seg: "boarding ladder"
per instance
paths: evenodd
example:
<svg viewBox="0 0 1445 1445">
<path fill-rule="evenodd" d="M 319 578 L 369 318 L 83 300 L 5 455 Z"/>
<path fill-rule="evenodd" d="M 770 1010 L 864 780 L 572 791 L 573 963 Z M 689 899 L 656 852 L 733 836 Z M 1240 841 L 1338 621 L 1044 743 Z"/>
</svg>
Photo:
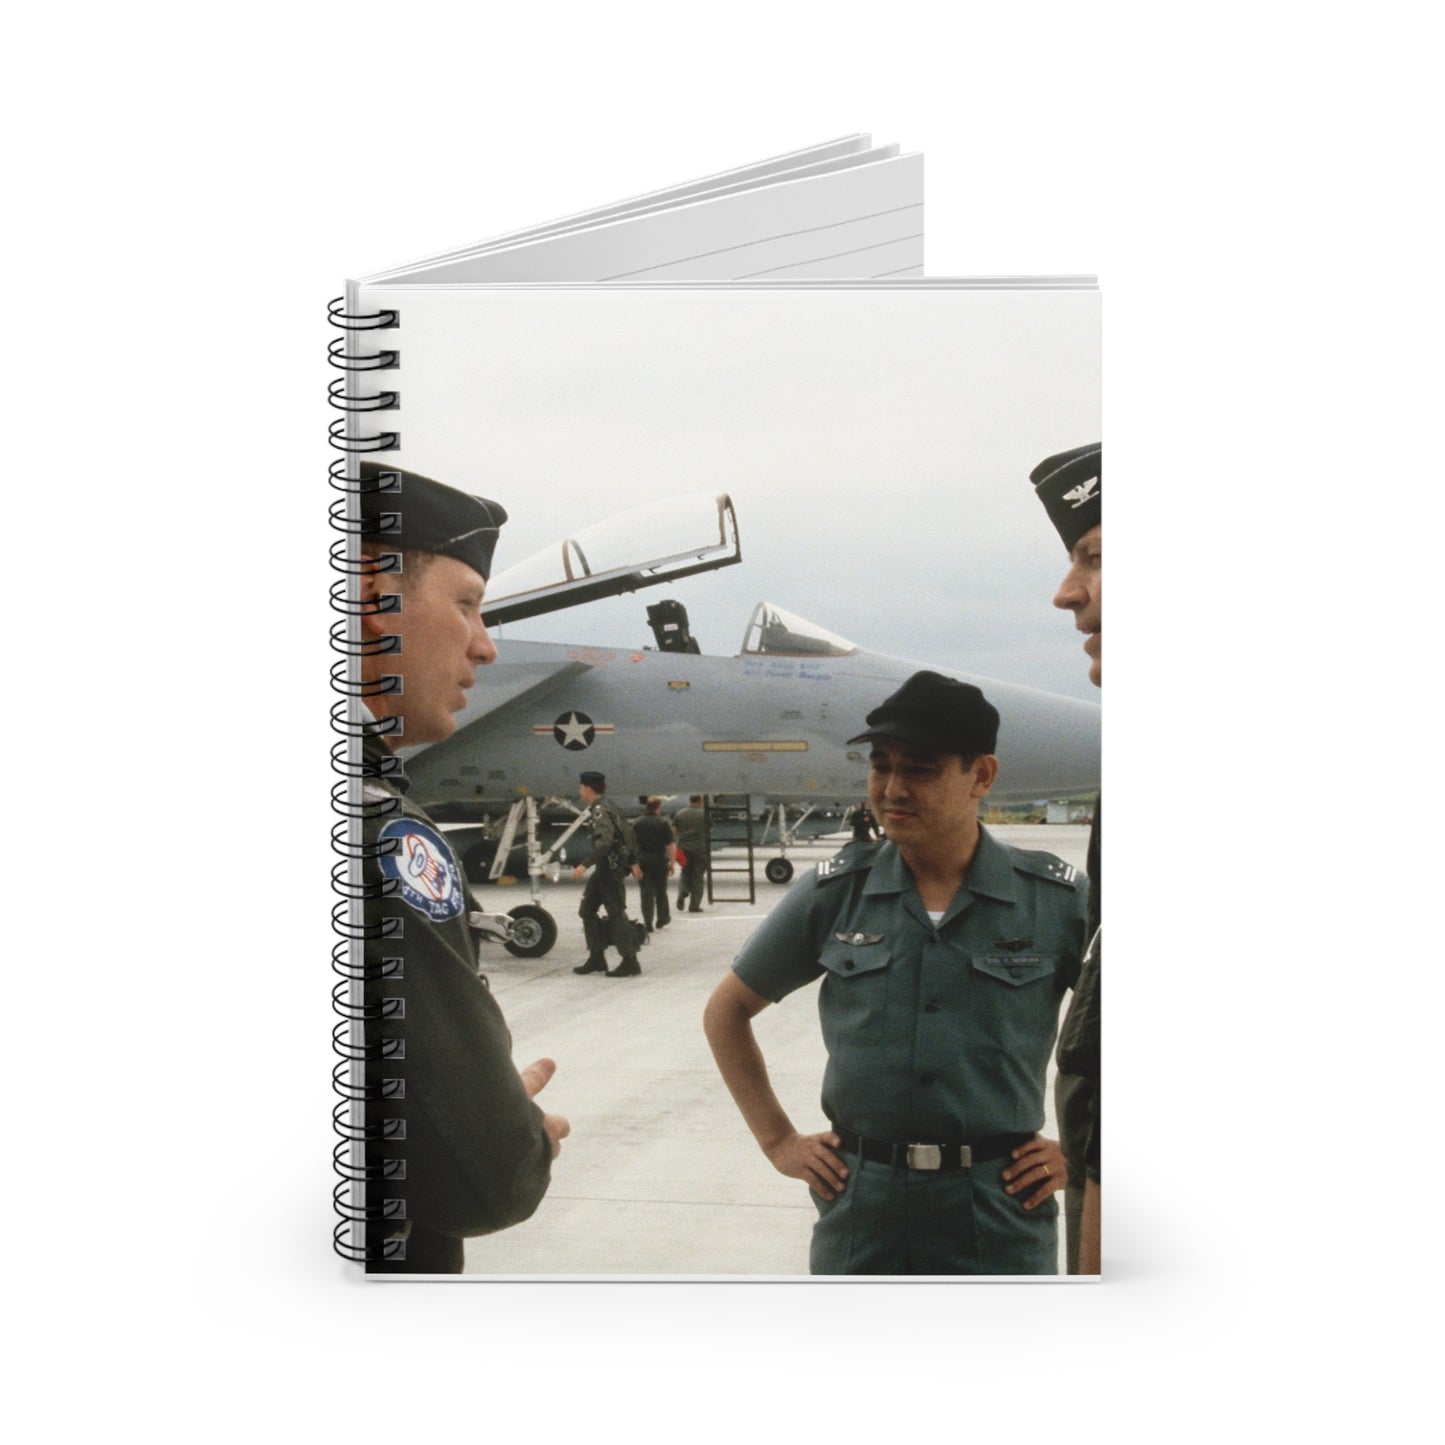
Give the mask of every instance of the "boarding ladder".
<svg viewBox="0 0 1445 1445">
<path fill-rule="evenodd" d="M 709 903 L 738 901 L 753 904 L 756 900 L 753 820 L 749 795 L 713 795 L 705 805 L 710 854 L 707 888 Z M 745 842 L 745 854 L 739 858 L 733 851 L 741 840 Z M 728 856 L 720 857 L 718 845 L 725 841 L 730 851 Z M 743 836 L 739 840 L 739 824 Z"/>
</svg>

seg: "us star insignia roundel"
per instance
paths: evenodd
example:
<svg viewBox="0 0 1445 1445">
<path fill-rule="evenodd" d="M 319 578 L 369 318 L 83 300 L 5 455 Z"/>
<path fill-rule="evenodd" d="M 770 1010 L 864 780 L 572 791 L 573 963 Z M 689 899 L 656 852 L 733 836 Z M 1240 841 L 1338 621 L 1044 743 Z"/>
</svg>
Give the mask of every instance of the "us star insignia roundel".
<svg viewBox="0 0 1445 1445">
<path fill-rule="evenodd" d="M 561 745 L 570 750 L 581 750 L 590 746 L 595 737 L 596 729 L 590 717 L 575 710 L 559 717 L 553 725 L 554 736 Z"/>
<path fill-rule="evenodd" d="M 447 845 L 435 829 L 416 819 L 403 817 L 388 822 L 379 832 L 380 843 L 396 840 L 396 850 L 384 853 L 379 860 L 383 876 L 397 880 L 402 898 L 410 907 L 437 922 L 457 916 L 464 908 L 465 892 L 458 868 Z"/>
<path fill-rule="evenodd" d="M 598 723 L 583 712 L 573 709 L 558 716 L 552 724 L 540 724 L 532 728 L 534 735 L 541 736 L 551 735 L 557 743 L 570 751 L 587 749 L 598 735 L 612 735 L 615 731 L 615 725 L 608 723 Z"/>
</svg>

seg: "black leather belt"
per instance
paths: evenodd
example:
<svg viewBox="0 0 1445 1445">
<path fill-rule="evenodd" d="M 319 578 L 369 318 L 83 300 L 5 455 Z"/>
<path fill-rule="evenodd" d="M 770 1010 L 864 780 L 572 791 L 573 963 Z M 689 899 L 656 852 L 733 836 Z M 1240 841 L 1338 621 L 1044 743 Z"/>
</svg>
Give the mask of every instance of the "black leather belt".
<svg viewBox="0 0 1445 1445">
<path fill-rule="evenodd" d="M 926 1171 L 947 1171 L 971 1168 L 973 1164 L 1008 1156 L 1016 1148 L 1033 1138 L 1033 1134 L 1010 1134 L 993 1136 L 961 1143 L 942 1144 L 924 1143 L 899 1143 L 861 1136 L 843 1126 L 833 1125 L 842 1142 L 842 1150 L 846 1153 L 860 1154 L 863 1159 L 902 1168 Z"/>
</svg>

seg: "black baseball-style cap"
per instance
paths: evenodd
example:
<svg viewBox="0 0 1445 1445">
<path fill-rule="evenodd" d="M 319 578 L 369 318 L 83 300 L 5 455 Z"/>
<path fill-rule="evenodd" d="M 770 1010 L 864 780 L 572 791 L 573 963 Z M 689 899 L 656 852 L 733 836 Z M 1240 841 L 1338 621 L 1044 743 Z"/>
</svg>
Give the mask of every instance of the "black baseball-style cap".
<svg viewBox="0 0 1445 1445">
<path fill-rule="evenodd" d="M 596 771 L 583 771 L 579 777 L 579 783 L 597 791 L 605 790 L 606 779 L 604 774 Z"/>
<path fill-rule="evenodd" d="M 1102 460 L 1102 443 L 1093 443 L 1053 455 L 1037 465 L 1029 475 L 1038 496 L 1069 552 L 1081 537 L 1101 522 Z"/>
<path fill-rule="evenodd" d="M 359 470 L 364 485 L 359 494 L 365 539 L 398 551 L 417 550 L 454 558 L 468 565 L 484 577 L 489 577 L 500 528 L 508 516 L 498 503 L 457 490 L 418 473 L 381 463 L 362 461 Z"/>
<path fill-rule="evenodd" d="M 978 687 L 931 671 L 920 671 L 912 676 L 894 693 L 867 715 L 868 730 L 848 740 L 849 744 L 881 738 L 900 742 L 928 751 L 973 756 L 995 752 L 1000 715 Z"/>
</svg>

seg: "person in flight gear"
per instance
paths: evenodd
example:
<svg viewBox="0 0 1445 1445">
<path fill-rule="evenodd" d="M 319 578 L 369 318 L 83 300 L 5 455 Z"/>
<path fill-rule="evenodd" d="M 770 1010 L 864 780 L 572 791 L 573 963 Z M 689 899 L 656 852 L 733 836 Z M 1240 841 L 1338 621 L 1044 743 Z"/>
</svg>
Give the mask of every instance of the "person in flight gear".
<svg viewBox="0 0 1445 1445">
<path fill-rule="evenodd" d="M 639 883 L 643 922 L 649 932 L 665 927 L 671 919 L 668 897 L 668 880 L 674 869 L 674 847 L 672 826 L 660 813 L 662 797 L 654 796 L 647 798 L 645 814 L 635 822 L 634 829 L 637 845 L 637 862 L 632 871 Z"/>
<path fill-rule="evenodd" d="M 875 841 L 881 836 L 878 830 L 876 821 L 868 804 L 863 802 L 853 809 L 849 818 L 853 841 L 865 843 Z"/>
<path fill-rule="evenodd" d="M 1101 1024 L 1101 804 L 1096 802 L 1088 846 L 1087 867 L 1090 882 L 1086 928 L 1087 947 L 1080 978 L 1060 1033 L 1054 1101 L 1070 1175 L 1065 1204 L 1069 1273 L 1096 1274 L 1101 1270 L 1100 1044 Z M 1034 468 L 1030 478 L 1069 555 L 1069 568 L 1054 597 L 1054 606 L 1073 613 L 1077 630 L 1085 634 L 1084 650 L 1090 660 L 1089 676 L 1094 685 L 1102 686 L 1102 444 L 1095 443 L 1051 456 Z"/>
<path fill-rule="evenodd" d="M 1046 1069 L 1055 1038 L 1061 995 L 1077 976 L 1083 923 L 1083 885 L 1073 869 L 1050 854 L 1005 846 L 978 824 L 978 806 L 997 778 L 997 712 L 976 687 L 928 671 L 916 673 L 867 716 L 867 730 L 848 742 L 871 742 L 869 800 L 886 840 L 849 846 L 797 883 L 745 946 L 707 1004 L 704 1026 L 721 1073 L 758 1144 L 778 1171 L 809 1184 L 817 1211 L 809 1262 L 814 1274 L 1020 1275 L 1057 1273 L 1057 1191 L 1065 1182 L 1059 1145 L 1042 1137 Z M 821 1104 L 830 1126 L 817 1134 L 799 1134 L 773 1091 L 751 1021 L 764 1007 L 819 979 L 819 1015 L 827 1052 Z"/>
<path fill-rule="evenodd" d="M 708 827 L 703 795 L 695 793 L 689 796 L 689 805 L 676 813 L 673 822 L 677 846 L 683 851 L 685 861 L 679 881 L 677 907 L 680 912 L 685 908 L 692 913 L 700 912 L 709 864 L 709 848 Z"/>
<path fill-rule="evenodd" d="M 577 974 L 602 973 L 615 978 L 641 975 L 637 952 L 637 927 L 627 916 L 625 880 L 635 863 L 629 843 L 629 829 L 617 805 L 605 796 L 605 775 L 589 770 L 580 775 L 579 796 L 588 809 L 587 822 L 593 847 L 585 862 L 574 867 L 574 878 L 581 879 L 591 867 L 579 909 L 588 950 L 587 960 L 572 971 Z M 621 960 L 616 969 L 608 969 L 605 954 L 609 941 L 618 950 Z"/>
<path fill-rule="evenodd" d="M 497 503 L 462 493 L 419 474 L 373 463 L 360 464 L 362 532 L 356 611 L 360 629 L 362 875 L 365 888 L 363 960 L 367 1103 L 367 1246 L 373 1272 L 456 1273 L 463 1268 L 463 1239 L 507 1228 L 531 1217 L 549 1186 L 551 1165 L 570 1126 L 532 1101 L 556 1069 L 545 1057 L 517 1071 L 504 1018 L 477 966 L 476 946 L 468 926 L 469 897 L 460 866 L 439 829 L 408 795 L 408 780 L 394 748 L 448 738 L 478 670 L 497 655 L 481 617 L 481 603 L 504 510 Z"/>
</svg>

